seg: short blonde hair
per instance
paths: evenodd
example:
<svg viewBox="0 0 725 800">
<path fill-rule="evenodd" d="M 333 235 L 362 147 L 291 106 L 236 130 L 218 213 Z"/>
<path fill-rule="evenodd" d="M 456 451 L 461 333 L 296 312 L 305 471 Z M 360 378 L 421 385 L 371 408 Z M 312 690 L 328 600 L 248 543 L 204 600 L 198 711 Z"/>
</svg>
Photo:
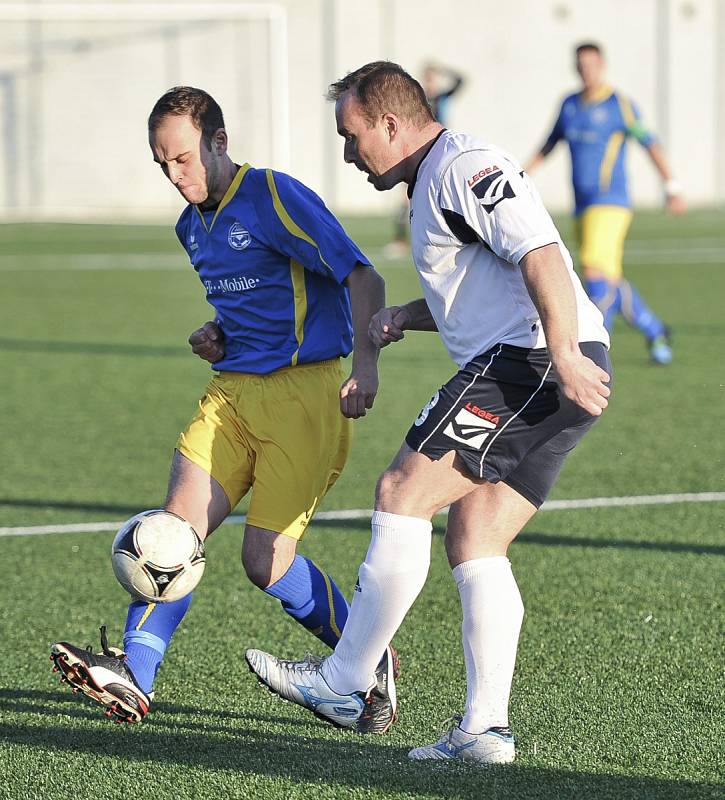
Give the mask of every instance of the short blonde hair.
<svg viewBox="0 0 725 800">
<path fill-rule="evenodd" d="M 327 95 L 327 100 L 336 101 L 350 90 L 354 90 L 364 115 L 369 125 L 373 126 L 382 114 L 389 112 L 421 128 L 435 120 L 422 86 L 398 64 L 388 61 L 375 61 L 367 64 L 348 74 L 343 78 L 330 85 Z"/>
</svg>

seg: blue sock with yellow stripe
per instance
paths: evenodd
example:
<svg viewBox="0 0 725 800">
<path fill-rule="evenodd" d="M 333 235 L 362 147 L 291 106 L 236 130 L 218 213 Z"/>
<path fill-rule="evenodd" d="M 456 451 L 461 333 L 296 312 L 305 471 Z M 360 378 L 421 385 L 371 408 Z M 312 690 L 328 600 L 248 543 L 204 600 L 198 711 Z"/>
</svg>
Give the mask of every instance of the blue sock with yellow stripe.
<svg viewBox="0 0 725 800">
<path fill-rule="evenodd" d="M 127 665 L 142 690 L 148 694 L 152 690 L 154 681 L 167 647 L 174 633 L 187 611 L 192 597 L 191 593 L 176 601 L 167 603 L 150 603 L 143 601 L 134 602 L 129 605 L 124 636 L 124 647 L 127 657 Z"/>
<path fill-rule="evenodd" d="M 601 278 L 595 279 L 586 279 L 585 284 L 586 292 L 589 297 L 599 309 L 603 315 L 605 327 L 611 332 L 616 314 L 620 310 L 621 300 L 621 295 L 618 285 Z"/>
<path fill-rule="evenodd" d="M 285 574 L 276 582 L 264 590 L 268 594 L 280 600 L 283 608 L 288 614 L 331 648 L 335 648 L 347 619 L 349 608 L 347 601 L 332 579 L 324 573 L 310 560 L 298 554 Z"/>
<path fill-rule="evenodd" d="M 650 341 L 663 334 L 666 329 L 665 325 L 646 304 L 635 288 L 628 281 L 623 279 L 619 284 L 620 306 L 620 312 L 627 322 L 641 331 L 645 336 Z"/>
</svg>

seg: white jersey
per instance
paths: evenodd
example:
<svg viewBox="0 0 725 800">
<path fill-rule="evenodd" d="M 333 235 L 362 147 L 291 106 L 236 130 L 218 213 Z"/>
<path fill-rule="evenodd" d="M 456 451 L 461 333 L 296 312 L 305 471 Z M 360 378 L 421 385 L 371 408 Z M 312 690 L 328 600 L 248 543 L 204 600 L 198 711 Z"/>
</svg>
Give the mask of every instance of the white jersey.
<svg viewBox="0 0 725 800">
<path fill-rule="evenodd" d="M 413 258 L 429 308 L 447 351 L 460 367 L 499 342 L 526 348 L 542 348 L 547 346 L 538 313 L 528 293 L 519 264 L 522 258 L 534 249 L 556 242 L 567 266 L 576 297 L 579 341 L 599 341 L 609 347 L 609 338 L 599 311 L 587 296 L 573 268 L 572 259 L 530 179 L 515 160 L 500 149 L 468 135 L 443 130 L 419 166 L 411 197 L 411 238 Z"/>
</svg>

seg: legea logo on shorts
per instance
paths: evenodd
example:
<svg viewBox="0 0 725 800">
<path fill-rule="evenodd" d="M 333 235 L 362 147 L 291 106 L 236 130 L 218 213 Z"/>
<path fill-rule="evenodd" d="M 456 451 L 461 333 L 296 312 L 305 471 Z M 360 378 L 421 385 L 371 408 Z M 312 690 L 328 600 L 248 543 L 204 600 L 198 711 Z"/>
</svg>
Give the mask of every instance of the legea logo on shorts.
<svg viewBox="0 0 725 800">
<path fill-rule="evenodd" d="M 229 230 L 228 239 L 229 246 L 239 251 L 246 249 L 251 242 L 251 234 L 238 222 L 234 222 Z"/>
<path fill-rule="evenodd" d="M 500 420 L 498 416 L 467 403 L 465 407 L 460 409 L 456 415 L 448 424 L 443 433 L 448 437 L 469 446 L 474 449 L 481 449 L 491 430 L 495 430 Z"/>
</svg>

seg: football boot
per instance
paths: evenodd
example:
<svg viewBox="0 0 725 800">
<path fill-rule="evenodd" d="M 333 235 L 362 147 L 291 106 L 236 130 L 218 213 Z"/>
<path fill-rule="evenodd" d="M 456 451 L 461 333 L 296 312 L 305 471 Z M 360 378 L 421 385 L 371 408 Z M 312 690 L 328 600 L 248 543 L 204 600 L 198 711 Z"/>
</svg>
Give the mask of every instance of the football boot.
<svg viewBox="0 0 725 800">
<path fill-rule="evenodd" d="M 137 723 L 148 713 L 153 693 L 147 694 L 141 690 L 126 663 L 126 655 L 123 651 L 108 646 L 105 625 L 100 628 L 102 653 L 94 653 L 89 645 L 85 650 L 65 642 L 58 642 L 52 645 L 50 658 L 54 663 L 54 672 L 60 672 L 61 681 L 70 684 L 74 693 L 81 692 L 106 708 L 104 714 L 118 723 Z"/>
<path fill-rule="evenodd" d="M 308 655 L 301 661 L 284 660 L 255 649 L 247 650 L 245 657 L 250 669 L 261 683 L 283 699 L 293 702 L 309 710 L 319 718 L 339 728 L 347 728 L 357 732 L 382 734 L 388 730 L 396 719 L 397 703 L 394 674 L 395 659 L 388 647 L 375 673 L 375 684 L 366 692 L 355 692 L 348 694 L 338 694 L 327 683 L 320 672 L 324 659 Z"/>
<path fill-rule="evenodd" d="M 666 326 L 663 333 L 648 341 L 649 352 L 651 361 L 656 364 L 661 365 L 667 365 L 671 363 L 673 359 L 673 353 L 671 343 L 671 332 Z"/>
<path fill-rule="evenodd" d="M 455 760 L 469 762 L 483 766 L 511 763 L 515 758 L 515 746 L 513 734 L 508 727 L 493 727 L 479 734 L 471 734 L 459 727 L 463 717 L 457 715 L 446 722 L 446 730 L 442 737 L 435 743 L 413 749 L 408 754 L 408 758 L 415 761 L 430 760 Z"/>
</svg>

